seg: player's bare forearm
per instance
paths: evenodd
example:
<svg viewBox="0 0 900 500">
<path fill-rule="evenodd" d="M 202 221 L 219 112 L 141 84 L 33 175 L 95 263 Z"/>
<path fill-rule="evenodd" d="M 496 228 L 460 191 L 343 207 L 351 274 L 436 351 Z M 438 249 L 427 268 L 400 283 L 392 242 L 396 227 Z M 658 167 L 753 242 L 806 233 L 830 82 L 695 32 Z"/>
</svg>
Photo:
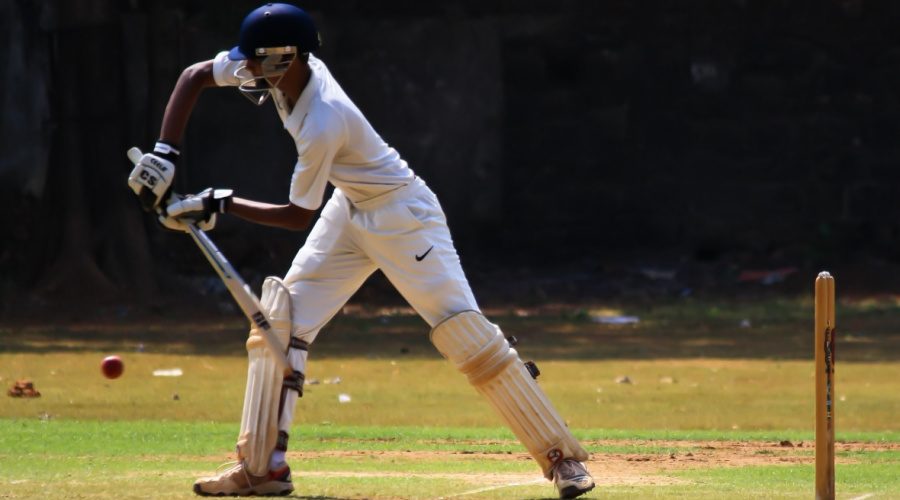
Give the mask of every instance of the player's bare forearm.
<svg viewBox="0 0 900 500">
<path fill-rule="evenodd" d="M 179 144 L 185 128 L 195 103 L 204 88 L 217 85 L 213 74 L 213 60 L 208 60 L 191 65 L 183 71 L 171 95 L 164 115 L 159 140 L 174 145 Z"/>
<path fill-rule="evenodd" d="M 290 203 L 283 205 L 277 205 L 234 197 L 228 209 L 228 213 L 258 224 L 276 227 L 291 230 L 304 230 L 308 228 L 315 212 Z"/>
</svg>

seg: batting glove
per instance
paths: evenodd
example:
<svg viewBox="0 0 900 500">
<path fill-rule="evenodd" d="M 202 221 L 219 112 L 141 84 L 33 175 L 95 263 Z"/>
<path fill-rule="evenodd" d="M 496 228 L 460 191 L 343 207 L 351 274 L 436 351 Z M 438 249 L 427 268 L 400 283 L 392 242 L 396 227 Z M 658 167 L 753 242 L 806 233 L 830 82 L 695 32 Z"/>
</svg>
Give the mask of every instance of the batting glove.
<svg viewBox="0 0 900 500">
<path fill-rule="evenodd" d="M 162 142 L 157 142 L 153 153 L 146 153 L 141 156 L 128 178 L 128 184 L 138 197 L 144 210 L 149 211 L 159 206 L 160 202 L 168 196 L 175 173 L 175 162 L 180 152 L 169 144 Z"/>
<path fill-rule="evenodd" d="M 171 203 L 167 206 L 165 211 L 168 216 L 179 219 L 191 219 L 195 221 L 205 221 L 210 219 L 210 217 L 218 213 L 226 213 L 231 205 L 233 194 L 232 189 L 215 189 L 209 188 L 195 195 L 189 195 Z"/>
<path fill-rule="evenodd" d="M 159 215 L 158 219 L 159 223 L 167 229 L 176 231 L 187 232 L 189 231 L 189 225 L 193 223 L 193 221 L 189 219 L 179 219 L 172 217 L 163 215 Z M 216 221 L 216 214 L 212 214 L 208 220 L 204 220 L 196 223 L 196 228 L 206 231 L 212 230 L 214 228 Z"/>
</svg>

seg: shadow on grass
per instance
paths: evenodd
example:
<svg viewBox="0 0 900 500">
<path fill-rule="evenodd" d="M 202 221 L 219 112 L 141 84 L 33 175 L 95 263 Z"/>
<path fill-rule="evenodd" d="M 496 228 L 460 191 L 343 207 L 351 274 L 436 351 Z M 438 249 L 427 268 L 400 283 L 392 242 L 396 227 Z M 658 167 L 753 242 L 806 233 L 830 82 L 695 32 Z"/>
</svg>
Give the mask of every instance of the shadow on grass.
<svg viewBox="0 0 900 500">
<path fill-rule="evenodd" d="M 703 358 L 813 360 L 813 311 L 809 305 L 775 301 L 763 303 L 708 304 L 690 302 L 620 310 L 635 322 L 620 324 L 601 323 L 591 311 L 573 306 L 559 306 L 537 310 L 487 310 L 489 319 L 518 340 L 517 349 L 523 359 L 548 360 L 667 359 Z M 239 314 L 201 318 L 135 318 L 110 322 L 84 321 L 74 324 L 0 326 L 0 353 L 113 352 L 136 350 L 153 353 L 234 356 L 244 356 L 249 323 Z M 340 314 L 321 331 L 310 349 L 311 356 L 333 358 L 380 357 L 440 358 L 440 354 L 428 340 L 429 327 L 421 318 L 408 312 L 395 310 L 378 314 Z M 837 361 L 900 361 L 900 310 L 893 308 L 842 307 L 837 313 Z"/>
</svg>

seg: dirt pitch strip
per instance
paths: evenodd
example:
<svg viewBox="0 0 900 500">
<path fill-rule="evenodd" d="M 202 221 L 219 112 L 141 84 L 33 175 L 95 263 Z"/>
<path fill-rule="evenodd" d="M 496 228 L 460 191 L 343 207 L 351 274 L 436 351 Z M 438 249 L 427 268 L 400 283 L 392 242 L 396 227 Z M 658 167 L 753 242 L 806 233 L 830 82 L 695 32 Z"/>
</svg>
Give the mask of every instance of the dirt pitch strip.
<svg viewBox="0 0 900 500">
<path fill-rule="evenodd" d="M 673 453 L 611 453 L 595 452 L 587 465 L 598 486 L 649 485 L 678 485 L 691 484 L 688 480 L 668 475 L 665 473 L 693 469 L 723 467 L 782 466 L 800 465 L 809 466 L 814 464 L 813 443 L 742 441 L 634 441 L 605 440 L 584 442 L 585 446 L 654 447 L 680 450 Z M 477 473 L 412 473 L 404 471 L 360 471 L 294 470 L 293 474 L 295 481 L 304 477 L 412 477 L 456 480 L 472 485 L 472 490 L 445 497 L 451 498 L 505 487 L 541 483 L 545 481 L 537 470 L 529 474 Z M 357 451 L 336 450 L 332 451 L 296 451 L 288 453 L 288 462 L 313 462 L 320 457 L 336 458 L 373 457 L 384 460 L 403 459 L 414 461 L 491 460 L 507 461 L 514 460 L 528 461 L 532 459 L 525 453 L 497 452 L 423 451 Z M 875 451 L 900 450 L 900 443 L 880 443 L 838 442 L 835 451 Z M 837 458 L 838 463 L 854 463 L 853 459 Z"/>
</svg>

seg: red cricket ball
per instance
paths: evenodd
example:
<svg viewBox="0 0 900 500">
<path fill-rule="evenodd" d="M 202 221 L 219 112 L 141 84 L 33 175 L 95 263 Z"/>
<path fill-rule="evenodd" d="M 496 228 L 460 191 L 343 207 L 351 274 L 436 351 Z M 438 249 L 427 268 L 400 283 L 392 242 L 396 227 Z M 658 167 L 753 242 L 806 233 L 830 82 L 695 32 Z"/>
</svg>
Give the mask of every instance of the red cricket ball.
<svg viewBox="0 0 900 500">
<path fill-rule="evenodd" d="M 101 369 L 105 377 L 112 379 L 120 377 L 124 370 L 124 362 L 117 356 L 109 356 L 104 358 L 101 364 Z"/>
</svg>

